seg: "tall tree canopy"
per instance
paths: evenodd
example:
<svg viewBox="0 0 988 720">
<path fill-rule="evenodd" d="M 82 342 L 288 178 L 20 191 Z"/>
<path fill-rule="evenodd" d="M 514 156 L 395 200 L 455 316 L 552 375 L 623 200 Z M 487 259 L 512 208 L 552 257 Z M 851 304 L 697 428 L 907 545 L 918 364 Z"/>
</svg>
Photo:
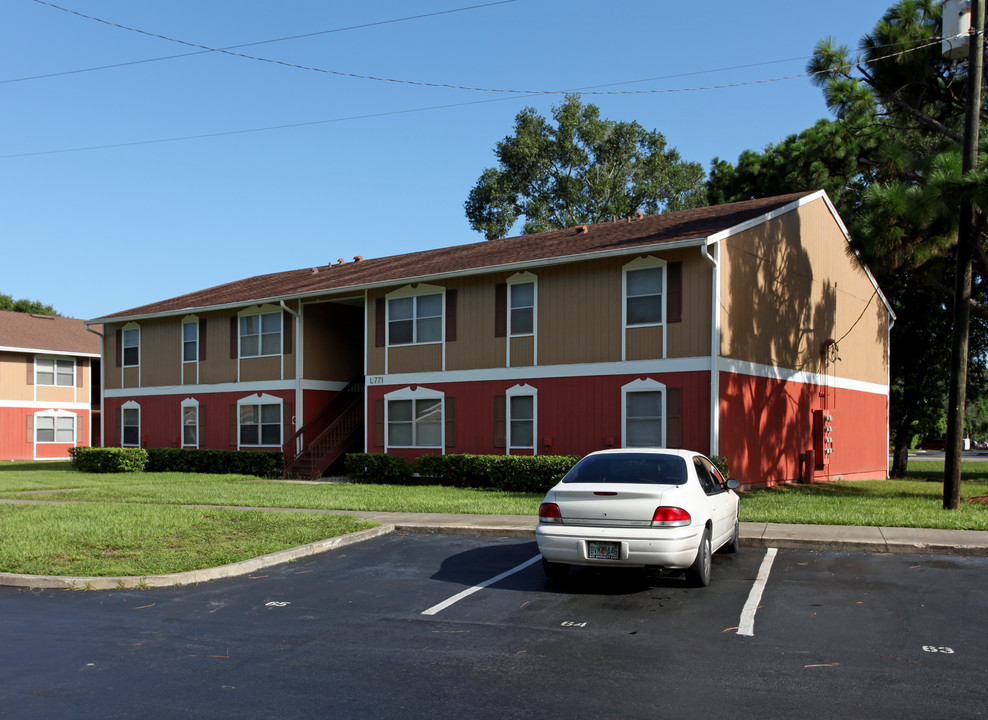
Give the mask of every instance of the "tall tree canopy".
<svg viewBox="0 0 988 720">
<path fill-rule="evenodd" d="M 466 216 L 474 229 L 485 234 L 488 240 L 505 236 L 520 217 L 524 217 L 523 233 L 531 233 L 608 220 L 613 216 L 630 216 L 641 210 L 646 214 L 705 206 L 704 172 L 701 164 L 683 161 L 675 148 L 668 148 L 664 136 L 656 130 L 646 131 L 638 122 L 617 122 L 601 118 L 599 108 L 591 104 L 583 105 L 578 96 L 567 96 L 564 102 L 553 109 L 554 125 L 530 107 L 516 115 L 514 133 L 496 144 L 495 152 L 500 167 L 485 169 L 465 202 Z"/>
<path fill-rule="evenodd" d="M 36 314 L 59 316 L 59 313 L 50 305 L 46 305 L 38 301 L 32 301 L 25 299 L 14 300 L 10 295 L 0 293 L 0 311 L 9 311 Z"/>
</svg>

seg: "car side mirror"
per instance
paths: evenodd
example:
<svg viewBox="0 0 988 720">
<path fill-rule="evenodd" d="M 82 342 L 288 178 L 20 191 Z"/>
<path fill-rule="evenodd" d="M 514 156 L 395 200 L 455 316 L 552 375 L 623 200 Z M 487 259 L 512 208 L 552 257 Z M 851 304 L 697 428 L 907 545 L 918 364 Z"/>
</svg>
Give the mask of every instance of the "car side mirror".
<svg viewBox="0 0 988 720">
<path fill-rule="evenodd" d="M 741 485 L 740 481 L 735 478 L 729 478 L 726 483 L 726 487 L 731 490 L 735 490 L 740 489 Z"/>
</svg>

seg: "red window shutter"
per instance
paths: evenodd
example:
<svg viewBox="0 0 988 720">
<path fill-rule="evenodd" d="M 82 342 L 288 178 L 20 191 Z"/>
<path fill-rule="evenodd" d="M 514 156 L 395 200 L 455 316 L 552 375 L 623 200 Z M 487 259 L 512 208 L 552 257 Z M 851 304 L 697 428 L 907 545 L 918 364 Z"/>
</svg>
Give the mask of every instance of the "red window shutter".
<svg viewBox="0 0 988 720">
<path fill-rule="evenodd" d="M 197 418 L 198 424 L 196 440 L 197 447 L 203 448 L 205 444 L 203 440 L 205 432 L 204 407 L 201 403 L 197 409 Z"/>
<path fill-rule="evenodd" d="M 287 311 L 283 311 L 283 354 L 287 355 L 293 352 L 292 338 L 293 316 Z"/>
<path fill-rule="evenodd" d="M 35 360 L 33 355 L 26 355 L 26 364 L 27 370 L 26 381 L 28 385 L 33 385 L 35 378 Z"/>
<path fill-rule="evenodd" d="M 205 318 L 203 318 L 198 321 L 198 357 L 199 361 L 206 361 L 207 326 L 207 322 Z"/>
<path fill-rule="evenodd" d="M 229 443 L 231 447 L 236 447 L 238 444 L 238 407 L 235 403 L 230 405 L 229 414 Z"/>
<path fill-rule="evenodd" d="M 384 347 L 386 343 L 386 301 L 383 297 L 375 300 L 375 347 Z M 383 448 L 383 440 L 381 445 Z"/>
<path fill-rule="evenodd" d="M 383 448 L 385 443 L 385 407 L 383 399 L 377 399 L 374 403 L 374 446 Z"/>
<path fill-rule="evenodd" d="M 34 415 L 29 412 L 26 416 L 26 442 L 32 445 L 35 441 L 34 428 Z"/>
<path fill-rule="evenodd" d="M 122 343 L 122 330 L 118 327 L 115 331 L 115 367 L 119 368 L 122 367 L 122 356 L 123 352 Z"/>
<path fill-rule="evenodd" d="M 284 401 L 283 406 L 282 442 L 285 443 L 292 437 L 295 431 L 292 421 L 293 415 L 293 403 L 289 401 Z"/>
<path fill-rule="evenodd" d="M 667 265 L 667 283 L 668 287 L 667 303 L 668 323 L 678 323 L 682 322 L 682 295 L 683 291 L 682 282 L 682 262 L 672 262 Z"/>
<path fill-rule="evenodd" d="M 119 408 L 114 412 L 115 420 L 115 428 L 114 432 L 115 444 L 118 446 L 122 446 L 122 415 L 123 409 Z"/>
<path fill-rule="evenodd" d="M 666 442 L 667 447 L 672 448 L 682 448 L 681 388 L 666 388 L 666 409 L 667 419 Z"/>
<path fill-rule="evenodd" d="M 80 388 L 83 387 L 84 373 L 85 368 L 88 366 L 88 359 L 80 359 L 75 362 L 76 387 Z"/>
<path fill-rule="evenodd" d="M 456 445 L 455 436 L 455 398 L 447 396 L 444 401 L 445 408 L 445 447 L 453 447 Z"/>
<path fill-rule="evenodd" d="M 496 395 L 494 398 L 494 447 L 499 448 L 506 448 L 506 395 Z"/>
<path fill-rule="evenodd" d="M 507 283 L 498 283 L 495 287 L 495 337 L 506 337 L 507 333 Z"/>
<path fill-rule="evenodd" d="M 457 290 L 453 289 L 446 291 L 445 309 L 446 313 L 445 322 L 445 341 L 451 342 L 456 340 L 457 318 Z"/>
<path fill-rule="evenodd" d="M 239 324 L 238 316 L 232 316 L 230 319 L 230 359 L 238 359 Z"/>
</svg>

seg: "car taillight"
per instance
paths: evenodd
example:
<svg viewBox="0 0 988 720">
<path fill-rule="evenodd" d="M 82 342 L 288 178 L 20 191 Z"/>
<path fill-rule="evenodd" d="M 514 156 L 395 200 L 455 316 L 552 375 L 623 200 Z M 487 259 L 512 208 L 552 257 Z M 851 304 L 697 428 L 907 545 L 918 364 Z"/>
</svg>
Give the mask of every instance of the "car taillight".
<svg viewBox="0 0 988 720">
<path fill-rule="evenodd" d="M 672 506 L 661 506 L 655 509 L 652 520 L 653 525 L 678 527 L 681 526 L 688 526 L 691 522 L 691 516 L 685 509 Z"/>
<path fill-rule="evenodd" d="M 552 522 L 561 523 L 562 521 L 561 514 L 558 505 L 554 503 L 541 503 L 539 510 L 539 518 L 540 522 Z"/>
</svg>

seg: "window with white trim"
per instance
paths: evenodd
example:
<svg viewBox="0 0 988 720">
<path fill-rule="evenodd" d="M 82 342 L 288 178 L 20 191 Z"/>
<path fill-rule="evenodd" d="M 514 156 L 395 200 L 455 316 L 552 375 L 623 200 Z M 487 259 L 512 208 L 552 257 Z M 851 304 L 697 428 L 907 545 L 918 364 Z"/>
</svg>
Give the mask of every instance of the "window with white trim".
<svg viewBox="0 0 988 720">
<path fill-rule="evenodd" d="M 182 447 L 198 447 L 199 443 L 199 402 L 192 398 L 181 401 L 181 429 Z"/>
<path fill-rule="evenodd" d="M 140 327 L 132 327 L 126 328 L 122 331 L 122 363 L 123 367 L 137 367 L 140 362 Z"/>
<path fill-rule="evenodd" d="M 121 407 L 121 445 L 129 447 L 138 447 L 140 444 L 140 406 L 135 402 L 129 401 Z"/>
<path fill-rule="evenodd" d="M 279 355 L 281 351 L 282 313 L 278 312 L 264 313 L 240 316 L 240 358 L 271 356 Z"/>
<path fill-rule="evenodd" d="M 406 387 L 384 395 L 385 409 L 386 443 L 387 447 L 409 447 L 442 448 L 444 443 L 445 397 L 444 393 L 419 386 L 414 390 Z"/>
<path fill-rule="evenodd" d="M 513 337 L 522 336 L 531 336 L 534 332 L 535 282 L 529 282 L 508 283 L 509 296 L 508 300 L 509 306 L 509 335 Z"/>
<path fill-rule="evenodd" d="M 536 422 L 537 412 L 536 389 L 527 384 L 510 387 L 506 393 L 506 411 L 507 441 L 508 455 L 514 450 L 536 451 Z"/>
<path fill-rule="evenodd" d="M 622 447 L 665 447 L 665 429 L 664 425 L 665 405 L 665 386 L 650 378 L 631 382 L 622 388 Z"/>
<path fill-rule="evenodd" d="M 42 386 L 53 386 L 72 387 L 75 383 L 75 360 L 69 359 L 36 357 L 35 362 L 35 384 Z"/>
<path fill-rule="evenodd" d="M 665 263 L 654 258 L 640 258 L 624 267 L 624 286 L 625 302 L 624 313 L 625 327 L 657 326 L 663 323 L 664 312 L 663 295 Z"/>
<path fill-rule="evenodd" d="M 183 321 L 182 328 L 182 342 L 183 362 L 194 362 L 198 360 L 199 327 L 197 319 Z"/>
<path fill-rule="evenodd" d="M 55 413 L 57 414 L 39 414 L 35 416 L 36 443 L 54 443 L 71 444 L 75 442 L 76 432 L 76 416 L 72 414 Z"/>
<path fill-rule="evenodd" d="M 388 345 L 398 345 L 438 343 L 442 341 L 443 300 L 442 293 L 434 293 L 405 297 L 388 298 Z"/>
<path fill-rule="evenodd" d="M 238 404 L 239 424 L 239 446 L 246 447 L 282 446 L 282 404 L 278 403 Z"/>
</svg>

